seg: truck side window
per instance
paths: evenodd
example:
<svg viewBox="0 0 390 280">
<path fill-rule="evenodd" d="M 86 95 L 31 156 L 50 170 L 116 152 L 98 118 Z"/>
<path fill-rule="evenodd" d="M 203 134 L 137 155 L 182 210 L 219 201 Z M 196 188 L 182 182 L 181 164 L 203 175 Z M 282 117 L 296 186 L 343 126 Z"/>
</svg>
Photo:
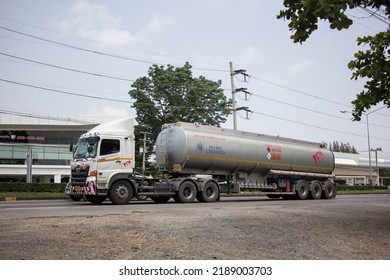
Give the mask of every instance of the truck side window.
<svg viewBox="0 0 390 280">
<path fill-rule="evenodd" d="M 115 139 L 103 139 L 101 142 L 100 151 L 100 155 L 106 155 L 110 154 L 117 153 L 120 151 L 120 141 Z"/>
</svg>

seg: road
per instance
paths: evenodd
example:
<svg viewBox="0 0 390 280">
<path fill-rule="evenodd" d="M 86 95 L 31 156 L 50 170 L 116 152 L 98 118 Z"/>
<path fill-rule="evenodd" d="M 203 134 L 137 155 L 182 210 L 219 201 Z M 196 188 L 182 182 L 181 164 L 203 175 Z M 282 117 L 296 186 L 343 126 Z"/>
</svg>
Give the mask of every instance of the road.
<svg viewBox="0 0 390 280">
<path fill-rule="evenodd" d="M 172 202 L 159 204 L 149 201 L 132 201 L 129 205 L 116 206 L 107 201 L 102 205 L 93 205 L 88 202 L 74 202 L 70 200 L 48 200 L 0 202 L 0 260 L 13 259 L 98 259 L 108 260 L 141 259 L 153 260 L 180 259 L 236 259 L 240 260 L 269 259 L 325 259 L 348 260 L 355 259 L 390 260 L 390 196 L 386 194 L 371 194 L 369 195 L 340 195 L 330 200 L 272 200 L 265 197 L 223 197 L 220 202 L 183 204 Z"/>
<path fill-rule="evenodd" d="M 379 213 L 387 212 L 390 217 L 390 196 L 386 194 L 363 194 L 361 195 L 339 195 L 335 199 L 327 200 L 307 200 L 303 201 L 295 200 L 283 200 L 281 199 L 273 200 L 262 196 L 258 197 L 223 197 L 220 202 L 212 203 L 194 203 L 186 204 L 176 203 L 172 200 L 164 204 L 157 204 L 151 201 L 132 201 L 127 205 L 112 205 L 108 200 L 101 205 L 93 205 L 88 202 L 76 202 L 69 200 L 36 200 L 14 201 L 0 201 L 0 219 L 34 218 L 41 217 L 57 217 L 119 215 L 125 215 L 139 212 L 182 211 L 180 210 L 192 211 L 211 209 L 263 209 L 268 211 L 274 209 L 291 207 L 291 209 L 307 208 L 320 209 L 330 209 L 342 211 L 376 211 Z"/>
</svg>

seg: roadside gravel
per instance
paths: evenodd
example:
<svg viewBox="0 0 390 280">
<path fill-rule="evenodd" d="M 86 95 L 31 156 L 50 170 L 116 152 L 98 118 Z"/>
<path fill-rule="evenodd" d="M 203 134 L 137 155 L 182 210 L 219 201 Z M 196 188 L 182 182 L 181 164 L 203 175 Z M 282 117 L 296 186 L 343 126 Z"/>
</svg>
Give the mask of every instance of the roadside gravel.
<svg viewBox="0 0 390 280">
<path fill-rule="evenodd" d="M 318 210 L 302 207 L 295 209 L 281 207 L 275 211 L 271 209 L 221 209 L 217 207 L 209 210 L 203 209 L 196 212 L 184 209 L 180 212 L 167 210 L 158 212 L 134 212 L 129 215 L 121 215 L 35 218 L 11 220 L 0 220 L 0 259 L 18 259 L 40 260 L 53 259 L 64 260 L 73 259 L 77 260 L 90 259 L 115 260 L 122 259 L 230 259 L 361 259 L 390 259 L 390 218 L 387 212 L 363 211 L 341 211 L 332 208 Z"/>
</svg>

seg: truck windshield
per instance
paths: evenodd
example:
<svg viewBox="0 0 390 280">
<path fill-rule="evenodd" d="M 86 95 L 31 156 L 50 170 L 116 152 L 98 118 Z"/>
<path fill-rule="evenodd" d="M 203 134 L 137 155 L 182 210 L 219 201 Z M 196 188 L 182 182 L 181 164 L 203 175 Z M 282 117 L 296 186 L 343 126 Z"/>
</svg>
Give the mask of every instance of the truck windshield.
<svg viewBox="0 0 390 280">
<path fill-rule="evenodd" d="M 96 152 L 99 139 L 99 138 L 92 137 L 90 138 L 83 138 L 78 140 L 76 151 L 75 150 L 74 157 L 75 159 L 94 158 L 96 157 Z"/>
</svg>

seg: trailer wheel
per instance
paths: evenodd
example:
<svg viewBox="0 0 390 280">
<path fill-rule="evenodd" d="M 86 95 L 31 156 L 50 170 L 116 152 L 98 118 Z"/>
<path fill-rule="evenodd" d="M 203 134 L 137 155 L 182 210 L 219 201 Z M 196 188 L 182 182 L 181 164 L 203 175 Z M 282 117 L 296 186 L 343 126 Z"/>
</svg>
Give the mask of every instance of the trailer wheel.
<svg viewBox="0 0 390 280">
<path fill-rule="evenodd" d="M 198 201 L 203 202 L 214 202 L 218 199 L 220 192 L 219 194 L 219 189 L 216 183 L 211 181 L 210 181 L 205 184 L 205 185 L 202 192 L 199 192 L 197 196 Z"/>
<path fill-rule="evenodd" d="M 324 184 L 324 189 L 321 198 L 330 199 L 334 198 L 336 195 L 335 185 L 332 182 L 328 181 Z"/>
<path fill-rule="evenodd" d="M 296 197 L 301 200 L 304 200 L 308 197 L 309 193 L 309 188 L 307 182 L 303 180 L 299 181 L 298 180 L 296 187 Z"/>
<path fill-rule="evenodd" d="M 109 196 L 112 203 L 116 205 L 121 205 L 129 203 L 129 202 L 133 197 L 133 190 L 129 182 L 124 180 L 120 180 L 115 182 L 114 182 L 109 191 Z"/>
<path fill-rule="evenodd" d="M 85 199 L 93 204 L 98 205 L 103 203 L 107 198 L 107 196 L 88 195 L 85 195 Z"/>
<path fill-rule="evenodd" d="M 309 198 L 316 199 L 320 199 L 322 194 L 322 188 L 321 183 L 317 181 L 313 181 L 311 184 L 311 190 L 309 194 Z"/>
<path fill-rule="evenodd" d="M 193 182 L 189 181 L 184 181 L 180 186 L 178 192 L 175 194 L 174 199 L 177 202 L 186 203 L 190 203 L 194 201 L 197 195 L 197 191 L 196 187 Z"/>
</svg>

